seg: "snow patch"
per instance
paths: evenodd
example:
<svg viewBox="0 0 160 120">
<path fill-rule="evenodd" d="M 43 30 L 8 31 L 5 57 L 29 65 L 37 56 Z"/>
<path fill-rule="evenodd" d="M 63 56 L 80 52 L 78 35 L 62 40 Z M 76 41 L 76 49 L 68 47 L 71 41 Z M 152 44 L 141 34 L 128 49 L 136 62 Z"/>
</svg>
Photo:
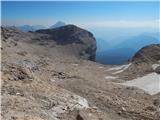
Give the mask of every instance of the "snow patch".
<svg viewBox="0 0 160 120">
<path fill-rule="evenodd" d="M 100 66 L 101 67 L 97 67 L 100 69 L 104 68 Z"/>
<path fill-rule="evenodd" d="M 160 92 L 160 75 L 156 73 L 152 73 L 148 74 L 145 76 L 131 80 L 132 81 L 128 81 L 124 83 L 121 84 L 128 86 L 134 86 L 143 90 L 147 92 L 151 95 L 152 95 L 156 94 Z"/>
<path fill-rule="evenodd" d="M 117 71 L 111 74 L 117 74 L 123 72 L 124 70 L 123 69 L 118 71 Z"/>
<path fill-rule="evenodd" d="M 157 70 L 155 69 L 160 66 L 160 64 L 153 64 L 152 67 L 153 70 Z"/>
<path fill-rule="evenodd" d="M 126 66 L 127 65 L 120 65 L 122 66 L 113 67 L 108 69 L 108 71 L 119 70 L 120 70 Z"/>
<path fill-rule="evenodd" d="M 111 76 L 106 76 L 105 79 L 115 79 L 119 77 Z"/>
<path fill-rule="evenodd" d="M 50 79 L 51 82 L 55 82 L 57 80 L 54 79 Z"/>
<path fill-rule="evenodd" d="M 78 66 L 78 64 L 71 64 L 74 66 Z"/>
<path fill-rule="evenodd" d="M 131 64 L 132 63 L 125 65 L 123 65 L 119 66 L 108 69 L 108 71 L 117 71 L 112 74 L 117 74 L 122 72 L 128 68 Z"/>
</svg>

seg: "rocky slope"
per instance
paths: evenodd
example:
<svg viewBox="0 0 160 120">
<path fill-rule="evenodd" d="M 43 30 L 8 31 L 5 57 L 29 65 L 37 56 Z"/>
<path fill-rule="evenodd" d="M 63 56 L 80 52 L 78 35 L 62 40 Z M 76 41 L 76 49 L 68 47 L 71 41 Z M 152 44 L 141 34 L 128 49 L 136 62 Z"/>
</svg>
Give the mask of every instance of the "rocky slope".
<svg viewBox="0 0 160 120">
<path fill-rule="evenodd" d="M 160 59 L 160 51 L 159 53 L 160 49 L 160 44 L 152 44 L 154 45 L 150 45 L 143 48 L 135 54 L 135 55 L 132 60 L 132 62 L 133 62 L 138 64 L 139 62 L 139 64 L 143 62 L 152 63 L 158 62 Z"/>
<path fill-rule="evenodd" d="M 94 60 L 95 40 L 92 34 L 84 30 L 72 25 L 61 27 L 62 28 L 42 30 L 36 32 L 24 33 L 14 28 L 1 28 L 2 36 L 2 46 L 1 50 L 2 56 L 2 66 L 1 70 L 2 80 L 2 85 L 1 89 L 2 97 L 2 108 L 1 115 L 3 120 L 158 120 L 160 116 L 160 111 L 159 94 L 153 96 L 142 90 L 135 87 L 130 87 L 119 84 L 126 80 L 121 79 L 121 72 L 118 71 L 122 68 L 125 72 L 131 65 L 123 66 L 109 66 L 98 64 L 92 61 L 88 61 L 87 59 Z M 90 52 L 85 52 L 86 55 L 80 53 L 86 50 Z M 125 77 L 132 78 L 132 76 L 128 75 Z M 117 72 L 120 74 L 113 74 Z"/>
<path fill-rule="evenodd" d="M 72 52 L 75 52 L 75 55 L 80 57 L 80 58 L 92 60 L 94 61 L 95 60 L 96 48 L 96 41 L 93 35 L 89 32 L 83 29 L 77 27 L 73 25 L 66 25 L 66 26 L 53 29 L 41 30 L 35 31 L 38 33 L 47 34 L 52 39 L 59 45 L 68 45 L 70 49 L 71 48 L 72 48 Z"/>
<path fill-rule="evenodd" d="M 153 72 L 160 73 L 159 69 L 160 63 L 160 44 L 151 44 L 153 45 L 149 45 L 145 47 L 144 47 L 137 52 L 130 61 L 131 65 L 127 70 L 127 72 L 122 73 L 127 76 L 130 74 L 130 76 L 133 76 L 133 78 L 140 76 L 142 76 L 149 73 Z"/>
</svg>

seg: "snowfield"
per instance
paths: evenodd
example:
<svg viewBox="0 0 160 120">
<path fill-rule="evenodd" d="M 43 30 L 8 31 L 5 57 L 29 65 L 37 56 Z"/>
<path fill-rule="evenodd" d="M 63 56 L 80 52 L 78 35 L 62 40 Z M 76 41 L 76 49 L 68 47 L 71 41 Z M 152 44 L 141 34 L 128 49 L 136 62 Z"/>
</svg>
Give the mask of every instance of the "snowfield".
<svg viewBox="0 0 160 120">
<path fill-rule="evenodd" d="M 155 69 L 160 66 L 160 64 L 153 64 L 152 67 L 153 70 L 157 70 Z"/>
<path fill-rule="evenodd" d="M 132 81 L 128 81 L 124 83 L 121 84 L 128 86 L 133 86 L 143 90 L 147 92 L 151 95 L 152 95 L 156 94 L 160 92 L 160 74 L 155 73 L 152 73 L 148 74 L 145 76 L 131 80 Z"/>
<path fill-rule="evenodd" d="M 115 79 L 119 77 L 111 76 L 106 76 L 105 79 Z"/>
<path fill-rule="evenodd" d="M 108 71 L 117 71 L 112 74 L 117 74 L 122 72 L 128 68 L 131 64 L 126 64 L 128 65 L 123 65 L 115 67 L 108 69 Z"/>
</svg>

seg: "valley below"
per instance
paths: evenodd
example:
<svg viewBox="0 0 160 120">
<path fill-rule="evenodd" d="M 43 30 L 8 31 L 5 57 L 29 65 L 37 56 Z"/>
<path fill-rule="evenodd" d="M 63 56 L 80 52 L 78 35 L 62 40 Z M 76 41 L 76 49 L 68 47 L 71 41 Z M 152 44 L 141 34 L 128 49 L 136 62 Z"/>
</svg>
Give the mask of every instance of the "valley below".
<svg viewBox="0 0 160 120">
<path fill-rule="evenodd" d="M 2 44 L 1 49 L 2 56 L 1 67 L 1 74 L 2 78 L 1 83 L 1 93 L 2 97 L 1 102 L 1 116 L 3 120 L 159 120 L 160 116 L 160 44 L 156 44 L 148 45 L 139 50 L 126 64 L 120 65 L 106 65 L 95 62 L 96 58 L 96 40 L 91 32 L 85 30 L 74 25 L 66 25 L 58 28 L 46 29 L 29 32 L 23 32 L 13 27 L 1 27 Z"/>
</svg>

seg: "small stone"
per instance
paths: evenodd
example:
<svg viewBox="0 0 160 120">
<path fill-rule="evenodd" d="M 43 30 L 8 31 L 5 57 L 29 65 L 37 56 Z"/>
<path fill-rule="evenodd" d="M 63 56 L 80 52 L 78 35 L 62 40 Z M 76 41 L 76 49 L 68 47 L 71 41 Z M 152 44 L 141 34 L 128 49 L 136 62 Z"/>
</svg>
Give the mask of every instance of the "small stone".
<svg viewBox="0 0 160 120">
<path fill-rule="evenodd" d="M 122 106 L 122 111 L 126 111 L 127 110 L 123 107 Z"/>
<path fill-rule="evenodd" d="M 16 93 L 16 95 L 22 95 L 20 93 Z"/>
</svg>

